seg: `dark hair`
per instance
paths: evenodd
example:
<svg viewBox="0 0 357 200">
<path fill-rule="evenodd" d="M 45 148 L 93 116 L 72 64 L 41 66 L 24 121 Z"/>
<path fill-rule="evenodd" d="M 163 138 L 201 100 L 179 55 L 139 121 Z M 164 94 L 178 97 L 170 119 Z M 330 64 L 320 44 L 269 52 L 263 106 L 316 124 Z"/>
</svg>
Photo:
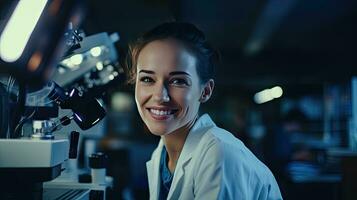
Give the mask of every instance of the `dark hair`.
<svg viewBox="0 0 357 200">
<path fill-rule="evenodd" d="M 195 25 L 189 23 L 177 22 L 168 22 L 161 24 L 139 37 L 136 41 L 129 45 L 129 49 L 127 61 L 128 75 L 128 83 L 135 83 L 136 71 L 137 60 L 141 50 L 149 43 L 156 40 L 168 39 L 169 38 L 175 39 L 183 43 L 184 46 L 195 56 L 197 60 L 197 64 L 196 69 L 198 73 L 201 83 L 205 83 L 210 79 L 214 78 L 214 66 L 218 58 L 218 53 L 211 46 L 207 41 L 203 32 L 198 29 Z"/>
</svg>

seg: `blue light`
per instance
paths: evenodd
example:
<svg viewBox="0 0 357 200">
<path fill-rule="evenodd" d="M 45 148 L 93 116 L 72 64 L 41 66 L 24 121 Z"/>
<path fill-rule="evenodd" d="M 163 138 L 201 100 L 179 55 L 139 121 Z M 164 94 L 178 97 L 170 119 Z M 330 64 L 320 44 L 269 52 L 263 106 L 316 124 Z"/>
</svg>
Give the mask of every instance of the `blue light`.
<svg viewBox="0 0 357 200">
<path fill-rule="evenodd" d="M 74 114 L 78 120 L 82 122 L 82 120 L 75 112 Z"/>
</svg>

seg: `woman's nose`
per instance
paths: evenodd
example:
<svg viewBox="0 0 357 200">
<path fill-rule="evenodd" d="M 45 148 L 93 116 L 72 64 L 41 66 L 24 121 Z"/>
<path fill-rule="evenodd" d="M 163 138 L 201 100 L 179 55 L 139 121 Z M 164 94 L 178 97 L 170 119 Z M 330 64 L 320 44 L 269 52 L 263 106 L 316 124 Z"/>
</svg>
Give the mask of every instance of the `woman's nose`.
<svg viewBox="0 0 357 200">
<path fill-rule="evenodd" d="M 158 86 L 155 92 L 154 96 L 155 100 L 159 102 L 159 103 L 168 102 L 170 101 L 170 98 L 168 90 L 166 86 L 164 85 L 160 86 Z"/>
</svg>

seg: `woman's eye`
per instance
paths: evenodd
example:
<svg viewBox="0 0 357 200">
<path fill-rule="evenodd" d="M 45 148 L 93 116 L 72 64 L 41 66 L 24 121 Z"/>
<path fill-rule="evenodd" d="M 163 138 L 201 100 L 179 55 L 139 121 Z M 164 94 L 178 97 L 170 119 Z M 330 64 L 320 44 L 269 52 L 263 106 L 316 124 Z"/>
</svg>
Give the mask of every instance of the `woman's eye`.
<svg viewBox="0 0 357 200">
<path fill-rule="evenodd" d="M 153 79 L 149 77 L 144 77 L 140 78 L 140 81 L 145 83 L 149 83 L 153 82 Z"/>
<path fill-rule="evenodd" d="M 170 81 L 171 84 L 176 85 L 188 85 L 187 81 L 184 79 L 174 79 Z"/>
</svg>

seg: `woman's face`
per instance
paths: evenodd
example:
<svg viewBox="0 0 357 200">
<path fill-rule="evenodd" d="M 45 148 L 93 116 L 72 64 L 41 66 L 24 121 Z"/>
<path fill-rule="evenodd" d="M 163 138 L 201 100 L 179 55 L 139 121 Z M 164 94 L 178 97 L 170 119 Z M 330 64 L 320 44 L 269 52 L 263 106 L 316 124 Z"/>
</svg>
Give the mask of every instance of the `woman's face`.
<svg viewBox="0 0 357 200">
<path fill-rule="evenodd" d="M 200 100 L 202 89 L 196 68 L 196 58 L 183 47 L 178 41 L 171 39 L 166 39 L 162 40 L 158 40 L 148 43 L 141 51 L 138 58 L 135 92 L 136 103 L 141 117 L 149 129 L 152 133 L 159 136 L 171 133 L 177 129 L 186 127 L 193 123 L 197 116 L 200 104 Z"/>
</svg>

